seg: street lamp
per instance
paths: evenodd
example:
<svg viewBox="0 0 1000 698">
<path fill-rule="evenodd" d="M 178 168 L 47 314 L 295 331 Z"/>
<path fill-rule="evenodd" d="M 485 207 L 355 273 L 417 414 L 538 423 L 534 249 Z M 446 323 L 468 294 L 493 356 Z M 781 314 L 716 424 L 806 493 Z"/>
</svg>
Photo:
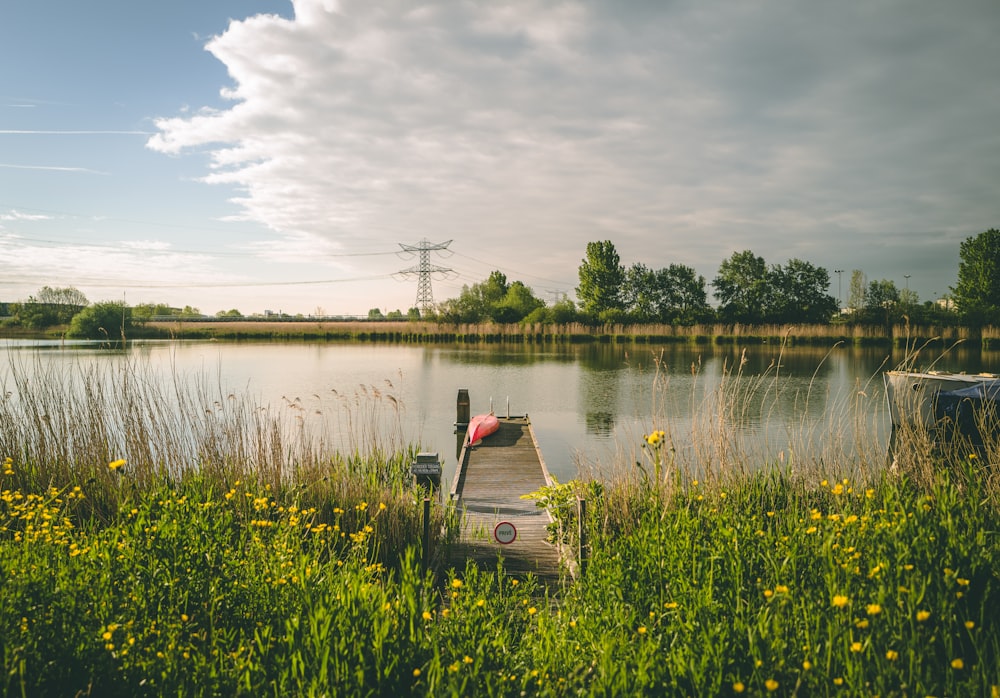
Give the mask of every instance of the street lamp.
<svg viewBox="0 0 1000 698">
<path fill-rule="evenodd" d="M 834 271 L 838 276 L 838 311 L 839 313 L 843 306 L 842 301 L 842 292 L 841 275 L 844 270 L 842 269 L 835 269 Z"/>
</svg>

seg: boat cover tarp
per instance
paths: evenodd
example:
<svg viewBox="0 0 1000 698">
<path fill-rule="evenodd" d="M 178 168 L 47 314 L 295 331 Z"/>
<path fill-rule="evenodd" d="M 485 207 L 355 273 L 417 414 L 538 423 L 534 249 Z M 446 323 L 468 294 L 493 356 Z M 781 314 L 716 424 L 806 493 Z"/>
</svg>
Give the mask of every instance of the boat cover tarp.
<svg viewBox="0 0 1000 698">
<path fill-rule="evenodd" d="M 1000 380 L 979 382 L 967 387 L 938 393 L 936 401 L 936 416 L 938 420 L 954 424 L 962 435 L 968 438 L 974 443 L 980 445 L 984 443 L 984 431 L 995 436 L 1000 435 Z"/>
</svg>

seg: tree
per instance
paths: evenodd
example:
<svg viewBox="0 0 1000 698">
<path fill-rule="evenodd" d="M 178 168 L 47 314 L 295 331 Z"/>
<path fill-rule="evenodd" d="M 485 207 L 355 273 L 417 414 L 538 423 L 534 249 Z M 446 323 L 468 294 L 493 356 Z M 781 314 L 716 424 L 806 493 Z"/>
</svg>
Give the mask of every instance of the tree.
<svg viewBox="0 0 1000 698">
<path fill-rule="evenodd" d="M 848 303 L 847 307 L 853 312 L 861 311 L 866 305 L 867 279 L 863 271 L 856 269 L 852 271 L 849 289 Z"/>
<path fill-rule="evenodd" d="M 506 276 L 501 271 L 493 271 L 485 281 L 469 286 L 464 286 L 458 298 L 446 300 L 437 307 L 442 321 L 458 323 L 473 323 L 489 320 L 500 323 L 518 322 L 544 303 L 533 295 L 531 289 L 519 281 L 508 283 Z"/>
<path fill-rule="evenodd" d="M 370 320 L 383 320 L 384 316 L 380 308 L 375 308 L 369 309 L 367 317 Z"/>
<path fill-rule="evenodd" d="M 899 290 L 891 280 L 882 279 L 878 281 L 872 281 L 869 285 L 865 295 L 866 301 L 863 318 L 870 322 L 883 322 L 887 326 L 891 324 L 893 314 L 897 309 L 900 298 Z"/>
<path fill-rule="evenodd" d="M 768 271 L 764 258 L 754 255 L 749 249 L 734 254 L 720 265 L 718 274 L 712 282 L 715 297 L 720 301 L 719 315 L 724 321 L 750 323 L 761 322 L 767 312 L 770 288 Z"/>
<path fill-rule="evenodd" d="M 951 290 L 959 312 L 965 322 L 974 325 L 1000 323 L 1000 230 L 992 228 L 973 237 L 968 238 L 960 244 L 960 258 L 957 283 Z"/>
<path fill-rule="evenodd" d="M 122 302 L 115 302 L 97 303 L 86 307 L 73 317 L 67 335 L 73 338 L 118 340 L 125 337 L 132 326 L 131 309 Z"/>
<path fill-rule="evenodd" d="M 515 281 L 509 286 L 504 298 L 492 311 L 492 318 L 497 322 L 510 323 L 519 322 L 528 316 L 535 310 L 544 306 L 544 302 L 535 297 L 531 289 L 520 281 Z"/>
<path fill-rule="evenodd" d="M 586 256 L 578 270 L 579 285 L 576 289 L 582 312 L 596 319 L 606 319 L 623 311 L 625 307 L 622 301 L 622 291 L 627 275 L 612 241 L 587 243 Z"/>
<path fill-rule="evenodd" d="M 632 320 L 639 322 L 648 322 L 657 321 L 657 308 L 662 305 L 663 288 L 658 284 L 657 273 L 641 263 L 635 263 L 626 270 L 624 283 L 620 297 L 622 305 Z"/>
<path fill-rule="evenodd" d="M 13 304 L 11 310 L 19 323 L 30 328 L 40 328 L 69 323 L 74 316 L 90 303 L 82 292 L 73 287 L 55 288 L 44 286 L 37 292 L 36 296 L 30 296 L 25 302 Z"/>
<path fill-rule="evenodd" d="M 661 322 L 690 325 L 710 320 L 713 316 L 714 312 L 707 300 L 706 279 L 691 267 L 681 264 L 670 264 L 669 266 L 656 272 L 656 284 L 662 291 L 656 310 L 657 319 Z"/>
<path fill-rule="evenodd" d="M 216 317 L 223 318 L 229 317 L 238 318 L 242 318 L 243 316 L 239 310 L 234 308 L 229 310 L 221 310 L 216 313 Z"/>
<path fill-rule="evenodd" d="M 154 317 L 171 315 L 176 314 L 176 310 L 168 305 L 161 303 L 144 303 L 132 306 L 132 314 L 133 322 L 142 324 L 150 320 Z"/>
<path fill-rule="evenodd" d="M 774 266 L 770 273 L 771 301 L 766 318 L 769 322 L 784 323 L 827 323 L 837 310 L 838 302 L 827 291 L 830 282 L 827 270 L 805 261 L 793 258 L 783 267 L 779 265 Z"/>
</svg>

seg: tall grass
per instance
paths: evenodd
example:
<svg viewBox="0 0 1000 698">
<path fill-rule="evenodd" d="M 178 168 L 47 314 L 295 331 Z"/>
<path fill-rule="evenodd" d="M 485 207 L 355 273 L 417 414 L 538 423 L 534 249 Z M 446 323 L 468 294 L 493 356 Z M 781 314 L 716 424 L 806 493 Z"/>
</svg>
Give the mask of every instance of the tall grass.
<svg viewBox="0 0 1000 698">
<path fill-rule="evenodd" d="M 694 423 L 705 443 L 681 453 L 674 446 L 681 436 L 655 423 L 620 469 L 631 476 L 570 485 L 589 499 L 587 572 L 562 591 L 542 589 L 531 579 L 474 567 L 422 575 L 415 553 L 414 494 L 399 483 L 402 464 L 377 449 L 340 456 L 324 455 L 308 429 L 295 430 L 299 408 L 283 407 L 292 417 L 292 438 L 282 417 L 235 398 L 229 407 L 204 383 L 191 393 L 143 375 L 101 384 L 118 373 L 77 376 L 42 372 L 39 385 L 19 374 L 2 408 L 0 490 L 0 696 L 486 695 L 491 696 L 642 695 L 989 695 L 1000 692 L 1000 625 L 993 610 L 1000 601 L 1000 506 L 989 484 L 998 471 L 996 445 L 952 457 L 931 445 L 924 456 L 935 466 L 924 474 L 884 468 L 885 446 L 830 450 L 806 463 L 791 449 L 784 461 L 756 462 L 726 424 L 763 413 L 782 395 L 780 361 L 761 376 L 742 375 L 738 365 L 694 399 L 706 416 Z M 140 446 L 121 433 L 124 407 L 146 410 L 127 424 L 165 442 L 147 448 L 144 473 L 117 449 Z M 668 382 L 658 375 L 653 400 L 667 400 Z M 350 423 L 374 419 L 369 407 L 356 407 Z M 138 400 L 138 395 L 174 400 L 156 408 Z M 865 385 L 846 400 L 863 411 Z M 249 467 L 227 451 L 243 444 Z M 228 435 L 236 428 L 258 429 L 258 435 Z M 171 409 L 202 411 L 177 418 Z M 194 434 L 196 447 L 179 443 Z"/>
</svg>

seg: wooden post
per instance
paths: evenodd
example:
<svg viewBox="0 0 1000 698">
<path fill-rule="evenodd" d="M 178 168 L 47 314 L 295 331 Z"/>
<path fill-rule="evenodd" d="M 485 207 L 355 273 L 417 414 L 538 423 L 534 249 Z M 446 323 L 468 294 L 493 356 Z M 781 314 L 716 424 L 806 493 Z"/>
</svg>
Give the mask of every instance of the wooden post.
<svg viewBox="0 0 1000 698">
<path fill-rule="evenodd" d="M 464 427 L 468 426 L 471 417 L 470 410 L 470 401 L 468 389 L 459 389 L 457 399 L 457 408 L 456 427 Z"/>
<path fill-rule="evenodd" d="M 423 521 L 421 566 L 422 576 L 425 576 L 429 562 L 430 548 L 430 497 L 424 497 L 423 502 Z"/>
<path fill-rule="evenodd" d="M 578 560 L 579 574 L 581 578 L 585 574 L 587 563 L 588 549 L 586 524 L 585 520 L 586 516 L 586 500 L 578 497 L 578 535 L 579 543 Z"/>
</svg>

